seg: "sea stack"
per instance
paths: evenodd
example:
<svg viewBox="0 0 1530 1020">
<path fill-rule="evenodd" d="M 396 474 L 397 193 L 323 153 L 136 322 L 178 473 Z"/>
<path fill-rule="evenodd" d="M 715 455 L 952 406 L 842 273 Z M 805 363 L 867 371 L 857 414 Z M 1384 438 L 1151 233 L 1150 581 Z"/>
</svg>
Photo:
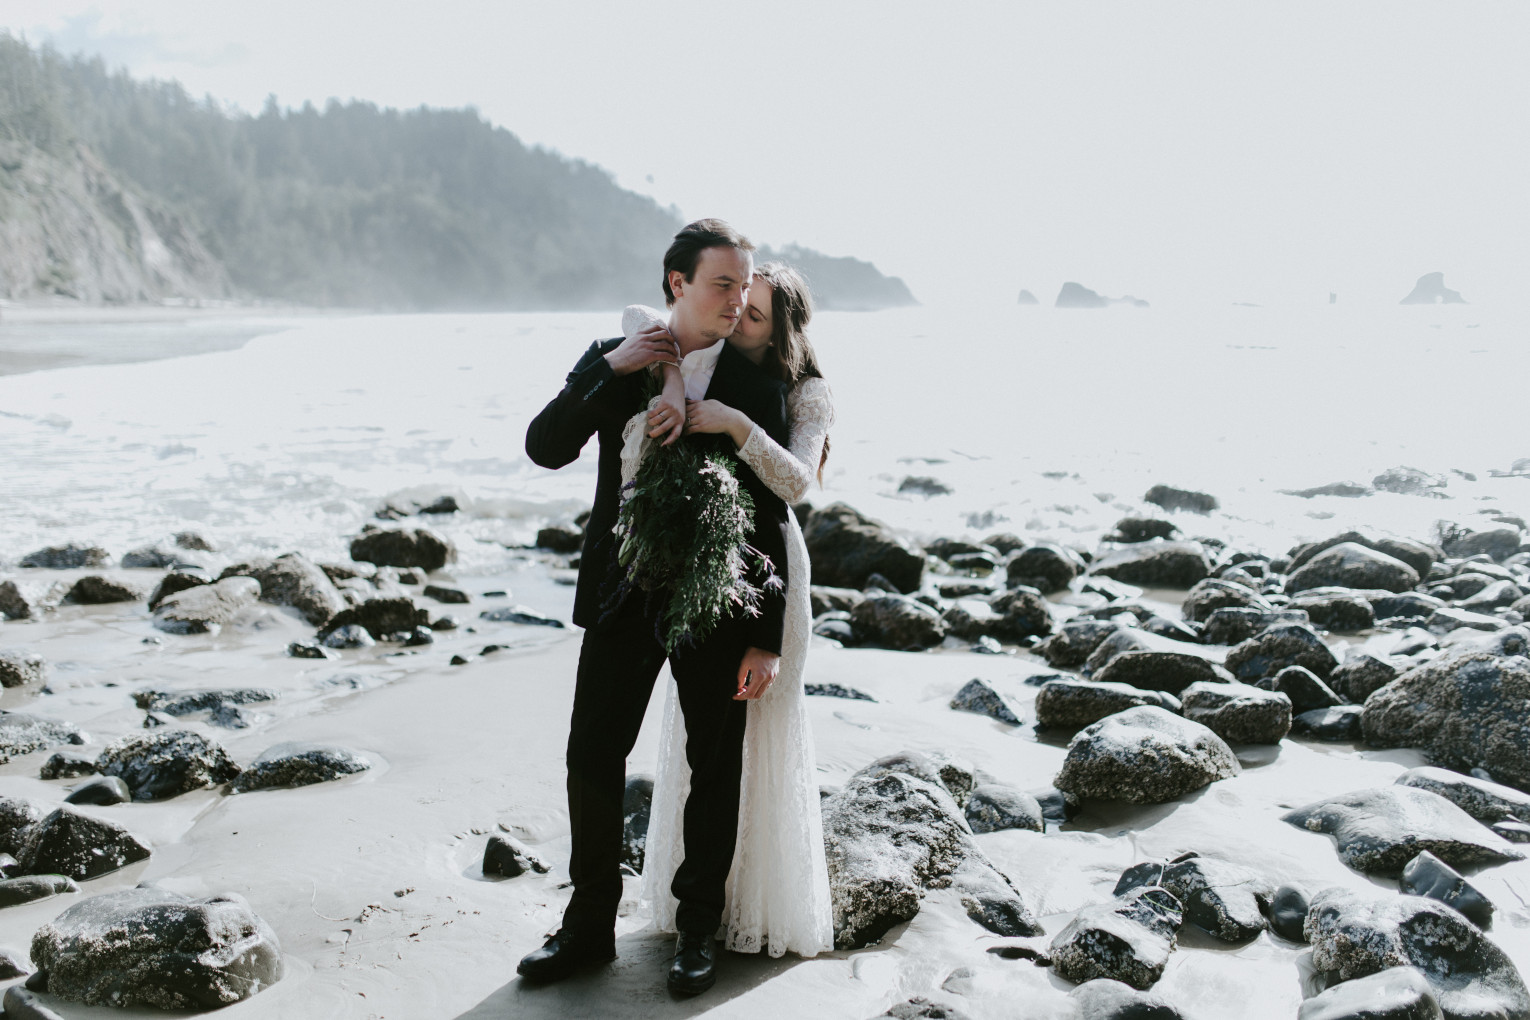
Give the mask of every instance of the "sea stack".
<svg viewBox="0 0 1530 1020">
<path fill-rule="evenodd" d="M 1412 291 L 1401 300 L 1400 304 L 1466 304 L 1460 292 L 1445 288 L 1443 272 L 1431 272 L 1420 277 Z"/>
</svg>

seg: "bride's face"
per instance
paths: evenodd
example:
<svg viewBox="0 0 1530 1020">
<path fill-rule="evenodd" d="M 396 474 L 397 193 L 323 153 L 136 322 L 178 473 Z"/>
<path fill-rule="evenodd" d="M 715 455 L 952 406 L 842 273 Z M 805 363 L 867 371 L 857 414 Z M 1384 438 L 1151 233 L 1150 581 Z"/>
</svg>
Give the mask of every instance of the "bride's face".
<svg viewBox="0 0 1530 1020">
<path fill-rule="evenodd" d="M 746 307 L 728 342 L 756 363 L 762 362 L 766 350 L 770 345 L 773 328 L 771 309 L 773 289 L 771 285 L 756 278 L 749 290 Z"/>
</svg>

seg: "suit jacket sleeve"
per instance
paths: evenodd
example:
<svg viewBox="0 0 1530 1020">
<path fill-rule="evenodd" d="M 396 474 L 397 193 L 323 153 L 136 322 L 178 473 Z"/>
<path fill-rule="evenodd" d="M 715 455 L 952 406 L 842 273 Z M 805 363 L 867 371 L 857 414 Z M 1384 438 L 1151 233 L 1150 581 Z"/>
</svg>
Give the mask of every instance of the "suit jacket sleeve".
<svg viewBox="0 0 1530 1020">
<path fill-rule="evenodd" d="M 565 386 L 532 421 L 527 432 L 525 446 L 528 457 L 539 466 L 556 469 L 575 461 L 591 436 L 626 408 L 622 399 L 628 389 L 627 380 L 616 377 L 604 355 L 620 343 L 622 338 L 593 342 L 567 376 Z"/>
<path fill-rule="evenodd" d="M 776 498 L 774 507 L 757 502 L 755 529 L 753 543 L 758 550 L 768 556 L 777 581 L 775 585 L 762 586 L 759 615 L 748 618 L 745 624 L 746 639 L 748 646 L 779 655 L 782 649 L 786 607 L 785 595 L 788 578 L 787 552 L 786 548 L 787 526 L 784 517 L 772 511 L 779 507 L 787 513 L 792 512 Z M 752 578 L 758 584 L 762 578 L 757 576 Z"/>
</svg>

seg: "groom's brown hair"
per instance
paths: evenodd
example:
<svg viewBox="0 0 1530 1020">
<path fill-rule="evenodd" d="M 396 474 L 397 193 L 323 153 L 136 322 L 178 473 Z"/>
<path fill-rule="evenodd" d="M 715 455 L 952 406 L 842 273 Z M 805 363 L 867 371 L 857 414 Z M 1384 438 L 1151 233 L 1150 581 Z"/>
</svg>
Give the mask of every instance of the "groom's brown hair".
<svg viewBox="0 0 1530 1020">
<path fill-rule="evenodd" d="M 711 247 L 732 247 L 751 253 L 756 250 L 755 245 L 722 219 L 709 218 L 692 222 L 677 233 L 665 255 L 663 265 L 663 287 L 667 306 L 673 306 L 675 299 L 669 281 L 671 272 L 680 271 L 687 283 L 692 282 L 701 253 Z"/>
</svg>

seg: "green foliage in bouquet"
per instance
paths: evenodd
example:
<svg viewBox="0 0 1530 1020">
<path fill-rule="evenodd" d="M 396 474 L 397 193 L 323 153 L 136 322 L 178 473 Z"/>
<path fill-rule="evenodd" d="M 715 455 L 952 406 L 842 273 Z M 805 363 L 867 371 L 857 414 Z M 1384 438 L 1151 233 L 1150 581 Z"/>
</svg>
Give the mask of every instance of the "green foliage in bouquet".
<svg viewBox="0 0 1530 1020">
<path fill-rule="evenodd" d="M 768 571 L 769 561 L 746 543 L 753 524 L 754 504 L 749 492 L 738 484 L 730 458 L 703 446 L 705 437 L 686 437 L 668 447 L 654 445 L 643 459 L 617 519 L 618 562 L 625 571 L 623 595 L 635 588 L 667 601 L 658 621 L 658 636 L 668 651 L 703 640 L 734 609 L 757 615 L 762 591 L 748 578 L 748 560 L 755 557 Z"/>
</svg>

